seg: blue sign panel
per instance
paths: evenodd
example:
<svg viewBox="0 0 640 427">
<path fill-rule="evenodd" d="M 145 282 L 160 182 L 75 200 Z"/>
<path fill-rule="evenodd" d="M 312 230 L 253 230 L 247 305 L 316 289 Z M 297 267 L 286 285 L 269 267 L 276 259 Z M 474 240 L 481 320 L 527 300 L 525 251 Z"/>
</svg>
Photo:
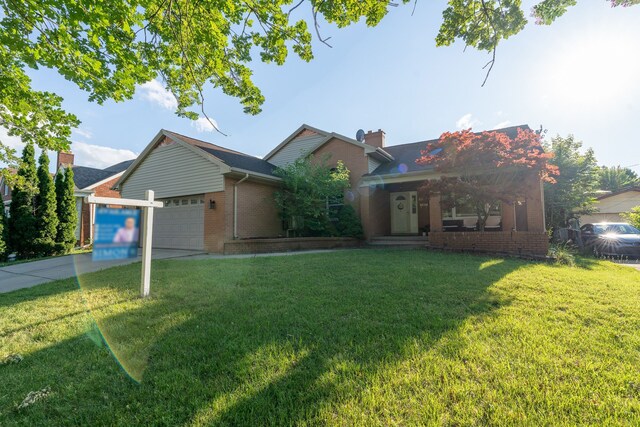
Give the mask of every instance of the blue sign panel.
<svg viewBox="0 0 640 427">
<path fill-rule="evenodd" d="M 140 210 L 134 209 L 120 209 L 100 207 L 96 209 L 94 244 L 92 260 L 97 261 L 133 258 L 137 257 L 138 249 L 140 218 Z"/>
</svg>

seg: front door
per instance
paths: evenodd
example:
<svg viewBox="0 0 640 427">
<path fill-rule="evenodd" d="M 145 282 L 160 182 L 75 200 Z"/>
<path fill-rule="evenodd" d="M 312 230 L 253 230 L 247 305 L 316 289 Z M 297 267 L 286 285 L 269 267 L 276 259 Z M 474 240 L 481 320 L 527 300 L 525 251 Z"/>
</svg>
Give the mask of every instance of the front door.
<svg viewBox="0 0 640 427">
<path fill-rule="evenodd" d="M 417 191 L 411 191 L 409 192 L 396 192 L 390 194 L 391 214 L 391 234 L 418 234 L 418 214 Z"/>
</svg>

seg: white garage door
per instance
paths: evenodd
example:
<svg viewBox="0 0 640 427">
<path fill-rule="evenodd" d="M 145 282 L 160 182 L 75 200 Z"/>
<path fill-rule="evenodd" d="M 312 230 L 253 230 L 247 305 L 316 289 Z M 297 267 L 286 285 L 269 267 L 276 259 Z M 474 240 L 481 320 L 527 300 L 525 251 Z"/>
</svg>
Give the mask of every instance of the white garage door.
<svg viewBox="0 0 640 427">
<path fill-rule="evenodd" d="M 204 195 L 193 196 L 167 199 L 162 200 L 164 203 L 164 207 L 160 209 L 154 209 L 153 242 L 153 247 L 160 248 L 203 250 L 204 246 L 203 238 L 204 234 Z"/>
</svg>

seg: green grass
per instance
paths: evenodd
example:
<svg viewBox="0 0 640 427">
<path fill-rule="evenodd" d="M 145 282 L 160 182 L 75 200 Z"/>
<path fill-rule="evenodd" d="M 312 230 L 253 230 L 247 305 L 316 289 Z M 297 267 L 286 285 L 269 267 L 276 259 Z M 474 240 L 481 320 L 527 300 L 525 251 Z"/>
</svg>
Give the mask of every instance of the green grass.
<svg viewBox="0 0 640 427">
<path fill-rule="evenodd" d="M 72 279 L 0 295 L 0 358 L 16 352 L 25 357 L 21 362 L 0 365 L 0 425 L 348 425 L 640 425 L 640 273 L 608 262 L 578 259 L 576 268 L 508 259 L 419 251 L 363 250 L 285 257 L 198 261 L 180 260 L 154 262 L 151 299 L 138 300 L 139 263 L 83 276 L 81 291 Z M 50 387 L 47 395 L 24 409 L 16 409 L 28 393 Z"/>
</svg>

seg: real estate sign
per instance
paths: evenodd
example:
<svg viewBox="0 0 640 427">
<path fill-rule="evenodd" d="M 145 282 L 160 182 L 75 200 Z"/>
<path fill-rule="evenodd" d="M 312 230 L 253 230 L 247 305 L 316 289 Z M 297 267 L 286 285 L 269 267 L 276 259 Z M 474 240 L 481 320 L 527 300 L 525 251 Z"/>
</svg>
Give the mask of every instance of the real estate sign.
<svg viewBox="0 0 640 427">
<path fill-rule="evenodd" d="M 93 247 L 93 261 L 100 261 L 130 258 L 134 258 L 138 255 L 138 250 L 140 219 L 140 210 L 123 208 L 120 209 L 100 207 L 96 209 L 95 222 L 94 249 Z"/>
</svg>

